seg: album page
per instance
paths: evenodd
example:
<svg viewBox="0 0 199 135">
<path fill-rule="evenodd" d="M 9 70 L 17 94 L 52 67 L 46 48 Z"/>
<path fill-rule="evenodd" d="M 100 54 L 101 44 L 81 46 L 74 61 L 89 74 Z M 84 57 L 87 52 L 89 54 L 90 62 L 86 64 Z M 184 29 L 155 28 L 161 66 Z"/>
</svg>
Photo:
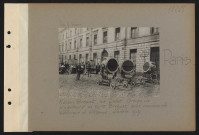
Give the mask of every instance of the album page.
<svg viewBox="0 0 199 135">
<path fill-rule="evenodd" d="M 27 10 L 28 10 L 27 28 L 28 40 L 25 48 L 25 44 L 19 44 L 19 48 L 23 46 L 18 58 L 27 58 L 27 73 L 20 70 L 19 71 L 23 79 L 27 74 L 28 82 L 20 80 L 19 90 L 22 91 L 22 87 L 27 86 L 27 91 L 19 93 L 19 97 L 23 97 L 22 94 L 28 94 L 27 101 L 27 105 L 20 109 L 20 103 L 17 107 L 19 111 L 17 115 L 18 117 L 19 125 L 28 125 L 18 130 L 39 131 L 195 131 L 195 4 L 83 4 L 52 4 L 28 4 Z M 26 114 L 27 120 L 22 120 L 24 111 Z M 19 59 L 19 65 L 25 62 Z"/>
<path fill-rule="evenodd" d="M 28 4 L 16 4 L 10 3 L 8 4 L 4 4 L 4 132 L 28 132 Z"/>
</svg>

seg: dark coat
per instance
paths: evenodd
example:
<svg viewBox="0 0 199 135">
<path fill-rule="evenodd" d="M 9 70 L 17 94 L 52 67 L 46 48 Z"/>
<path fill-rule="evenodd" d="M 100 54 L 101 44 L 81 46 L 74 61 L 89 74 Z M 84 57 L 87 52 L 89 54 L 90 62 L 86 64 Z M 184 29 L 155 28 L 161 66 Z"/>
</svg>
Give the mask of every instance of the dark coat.
<svg viewBox="0 0 199 135">
<path fill-rule="evenodd" d="M 81 73 L 82 71 L 82 69 L 80 65 L 76 65 L 78 66 L 76 67 L 77 73 Z"/>
</svg>

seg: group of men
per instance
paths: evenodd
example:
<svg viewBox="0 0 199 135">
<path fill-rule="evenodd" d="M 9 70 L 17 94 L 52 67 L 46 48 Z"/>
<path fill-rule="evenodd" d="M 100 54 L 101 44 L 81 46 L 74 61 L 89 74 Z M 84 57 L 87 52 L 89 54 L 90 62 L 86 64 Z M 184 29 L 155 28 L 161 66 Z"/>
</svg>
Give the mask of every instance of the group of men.
<svg viewBox="0 0 199 135">
<path fill-rule="evenodd" d="M 76 80 L 80 80 L 80 76 L 81 74 L 86 75 L 88 75 L 88 77 L 91 77 L 91 72 L 93 71 L 93 67 L 92 67 L 90 62 L 88 62 L 90 61 L 86 62 L 86 64 L 82 63 L 77 64 L 76 67 L 76 73 L 77 75 Z M 61 67 L 63 71 L 64 69 L 64 72 L 68 72 L 69 73 L 70 68 L 71 64 L 70 66 L 67 62 L 66 64 L 62 63 L 61 62 Z M 95 68 L 96 74 L 100 74 L 99 73 L 101 69 L 100 68 L 100 64 L 98 63 Z"/>
<path fill-rule="evenodd" d="M 87 73 L 88 77 L 92 77 L 91 76 L 92 67 L 91 69 L 91 63 L 89 61 L 85 64 L 83 63 L 78 63 L 80 64 L 76 65 L 76 73 L 77 75 L 76 80 L 80 80 L 80 76 L 81 74 L 86 75 Z M 99 62 L 96 66 L 96 74 L 98 74 L 100 70 L 100 67 Z M 70 66 L 71 65 L 66 64 L 64 65 L 67 69 L 68 71 Z"/>
<path fill-rule="evenodd" d="M 91 77 L 91 73 L 92 69 L 91 67 L 91 63 L 88 61 L 86 64 L 82 63 L 81 65 L 80 63 L 76 66 L 76 70 L 77 74 L 76 80 L 80 80 L 80 75 L 82 74 L 86 75 L 87 73 L 88 77 Z M 95 70 L 96 72 L 96 74 L 98 74 L 100 70 L 100 66 L 99 62 L 96 66 Z"/>
</svg>

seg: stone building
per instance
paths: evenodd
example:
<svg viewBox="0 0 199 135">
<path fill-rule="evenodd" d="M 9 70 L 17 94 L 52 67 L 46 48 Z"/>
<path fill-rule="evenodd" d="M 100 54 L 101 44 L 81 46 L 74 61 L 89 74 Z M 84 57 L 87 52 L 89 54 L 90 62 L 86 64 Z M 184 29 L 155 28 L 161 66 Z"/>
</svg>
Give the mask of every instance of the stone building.
<svg viewBox="0 0 199 135">
<path fill-rule="evenodd" d="M 85 62 L 89 60 L 93 60 L 97 63 L 101 63 L 104 57 L 113 57 L 117 59 L 120 65 L 124 61 L 122 60 L 131 59 L 136 65 L 136 71 L 141 72 L 144 62 L 151 61 L 155 62 L 157 67 L 159 68 L 159 27 L 102 27 L 100 28 L 64 28 L 59 30 L 59 63 L 66 63 L 70 59 L 75 59 L 79 62 Z"/>
</svg>

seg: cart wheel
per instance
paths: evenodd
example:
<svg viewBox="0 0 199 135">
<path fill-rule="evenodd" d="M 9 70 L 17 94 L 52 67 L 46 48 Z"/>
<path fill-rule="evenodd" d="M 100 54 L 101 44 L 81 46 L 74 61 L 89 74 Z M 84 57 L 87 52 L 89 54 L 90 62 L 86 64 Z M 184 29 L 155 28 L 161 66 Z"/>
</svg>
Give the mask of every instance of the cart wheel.
<svg viewBox="0 0 199 135">
<path fill-rule="evenodd" d="M 100 81 L 97 81 L 96 84 L 99 85 L 101 84 Z"/>
<path fill-rule="evenodd" d="M 135 86 L 136 84 L 133 80 L 131 83 L 132 86 Z"/>
<path fill-rule="evenodd" d="M 121 83 L 121 80 L 122 79 L 118 78 L 115 80 L 119 83 Z"/>
<path fill-rule="evenodd" d="M 116 87 L 116 84 L 114 83 L 110 83 L 110 87 L 113 89 L 117 88 Z"/>
<path fill-rule="evenodd" d="M 147 84 L 145 82 L 145 80 L 141 79 L 141 84 L 143 85 Z"/>
<path fill-rule="evenodd" d="M 127 82 L 126 84 L 125 82 L 123 85 L 124 88 L 127 88 L 128 86 Z"/>
</svg>

